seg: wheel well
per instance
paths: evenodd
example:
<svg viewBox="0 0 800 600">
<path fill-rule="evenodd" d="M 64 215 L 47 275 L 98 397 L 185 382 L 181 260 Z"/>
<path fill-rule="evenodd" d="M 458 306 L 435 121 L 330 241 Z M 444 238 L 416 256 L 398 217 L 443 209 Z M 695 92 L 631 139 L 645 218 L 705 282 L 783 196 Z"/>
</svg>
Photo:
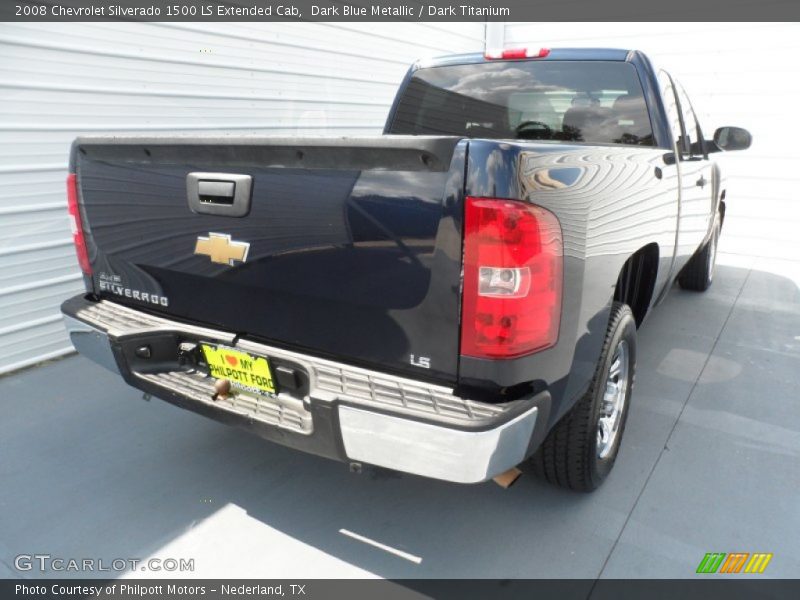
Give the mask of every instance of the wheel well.
<svg viewBox="0 0 800 600">
<path fill-rule="evenodd" d="M 638 328 L 644 320 L 651 303 L 657 275 L 659 256 L 659 249 L 657 243 L 650 243 L 637 251 L 625 262 L 618 278 L 614 293 L 614 300 L 625 303 L 631 308 Z"/>
</svg>

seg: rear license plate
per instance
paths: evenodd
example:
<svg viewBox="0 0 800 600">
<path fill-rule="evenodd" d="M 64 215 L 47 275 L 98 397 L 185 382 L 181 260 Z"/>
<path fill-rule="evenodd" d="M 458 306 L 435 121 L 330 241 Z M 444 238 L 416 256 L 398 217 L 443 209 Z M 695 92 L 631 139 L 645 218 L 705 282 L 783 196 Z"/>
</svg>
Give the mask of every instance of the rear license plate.
<svg viewBox="0 0 800 600">
<path fill-rule="evenodd" d="M 276 390 L 267 358 L 253 356 L 249 354 L 222 346 L 214 346 L 201 343 L 202 351 L 209 368 L 210 375 L 218 379 L 228 379 L 232 385 L 240 389 L 261 394 L 274 394 Z"/>
</svg>

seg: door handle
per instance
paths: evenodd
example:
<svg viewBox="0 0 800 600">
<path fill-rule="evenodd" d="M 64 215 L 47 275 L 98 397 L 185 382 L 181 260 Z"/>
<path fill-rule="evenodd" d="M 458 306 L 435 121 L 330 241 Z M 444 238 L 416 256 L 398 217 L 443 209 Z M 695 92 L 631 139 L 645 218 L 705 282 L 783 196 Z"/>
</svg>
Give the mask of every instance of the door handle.
<svg viewBox="0 0 800 600">
<path fill-rule="evenodd" d="M 706 185 L 707 181 L 702 174 L 700 178 L 696 181 L 696 185 L 702 188 Z"/>
<path fill-rule="evenodd" d="M 193 172 L 186 175 L 186 185 L 188 202 L 191 210 L 196 213 L 235 217 L 243 217 L 249 213 L 251 204 L 252 179 L 250 175 L 239 174 Z"/>
</svg>

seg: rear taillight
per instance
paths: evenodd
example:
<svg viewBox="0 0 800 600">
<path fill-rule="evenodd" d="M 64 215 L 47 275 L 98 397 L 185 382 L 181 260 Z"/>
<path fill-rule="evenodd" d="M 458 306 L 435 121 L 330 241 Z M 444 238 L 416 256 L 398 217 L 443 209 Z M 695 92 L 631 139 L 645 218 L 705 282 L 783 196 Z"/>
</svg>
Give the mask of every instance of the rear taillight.
<svg viewBox="0 0 800 600">
<path fill-rule="evenodd" d="M 86 244 L 78 204 L 77 178 L 75 174 L 69 174 L 67 178 L 67 190 L 68 212 L 70 217 L 73 239 L 80 267 L 84 274 L 91 275 L 92 271 Z"/>
<path fill-rule="evenodd" d="M 509 358 L 527 354 L 553 346 L 558 338 L 561 311 L 563 246 L 560 225 L 555 215 L 543 208 L 522 201 L 467 197 L 466 202 L 464 232 L 464 280 L 462 306 L 461 355 L 483 358 Z"/>
</svg>

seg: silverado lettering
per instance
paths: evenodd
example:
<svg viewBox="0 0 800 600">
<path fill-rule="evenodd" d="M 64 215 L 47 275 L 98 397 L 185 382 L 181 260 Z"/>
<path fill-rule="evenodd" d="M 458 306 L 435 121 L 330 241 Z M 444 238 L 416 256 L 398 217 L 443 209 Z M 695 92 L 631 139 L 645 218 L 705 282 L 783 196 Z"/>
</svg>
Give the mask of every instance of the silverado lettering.
<svg viewBox="0 0 800 600">
<path fill-rule="evenodd" d="M 97 286 L 100 291 L 106 291 L 116 295 L 134 299 L 166 307 L 170 305 L 167 297 L 121 286 L 121 285 L 100 280 L 97 281 Z"/>
</svg>

